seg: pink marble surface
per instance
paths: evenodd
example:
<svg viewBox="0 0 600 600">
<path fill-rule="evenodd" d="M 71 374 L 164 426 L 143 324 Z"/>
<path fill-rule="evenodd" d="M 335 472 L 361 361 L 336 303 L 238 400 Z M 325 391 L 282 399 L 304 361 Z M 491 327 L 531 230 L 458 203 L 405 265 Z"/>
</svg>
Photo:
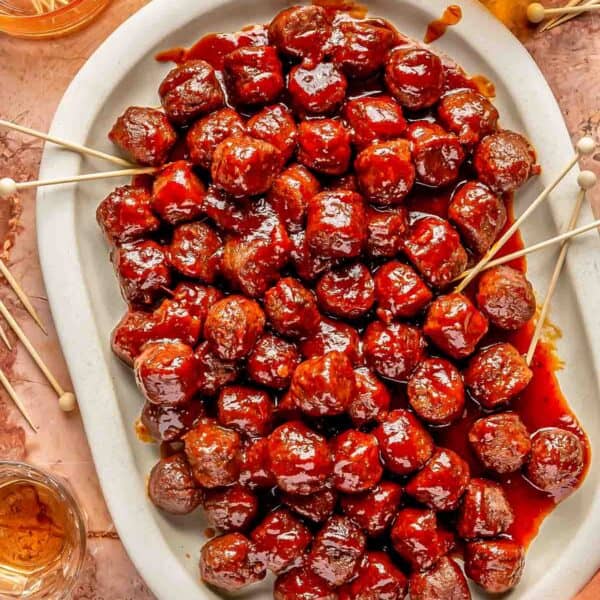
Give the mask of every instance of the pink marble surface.
<svg viewBox="0 0 600 600">
<path fill-rule="evenodd" d="M 83 576 L 74 596 L 74 600 L 146 600 L 153 597 L 129 560 L 114 530 L 102 496 L 79 415 L 75 412 L 67 416 L 58 409 L 55 396 L 22 347 L 16 344 L 12 352 L 0 345 L 0 365 L 8 374 L 40 428 L 37 436 L 24 428 L 22 420 L 2 390 L 0 394 L 0 458 L 25 459 L 66 477 L 73 485 L 87 512 L 90 532 L 89 554 Z M 59 100 L 75 73 L 104 38 L 132 13 L 145 4 L 145 0 L 114 0 L 108 9 L 87 29 L 68 37 L 51 41 L 37 42 L 13 39 L 0 35 L 0 114 L 2 118 L 19 121 L 37 129 L 47 130 Z M 600 14 L 596 13 L 573 21 L 547 34 L 530 36 L 525 43 L 545 74 L 560 103 L 570 131 L 574 139 L 584 133 L 598 136 L 600 126 Z M 39 266 L 35 235 L 34 192 L 27 192 L 11 205 L 0 205 L 0 252 L 32 299 L 44 322 L 49 325 L 49 336 L 44 336 L 23 311 L 4 282 L 0 280 L 0 298 L 5 301 L 64 386 L 69 386 L 68 374 L 53 327 Z M 36 178 L 41 154 L 41 142 L 0 130 L 0 174 L 22 180 Z M 579 600 L 591 600 L 600 597 L 600 577 L 580 595 Z M 600 153 L 588 160 L 586 166 L 600 174 Z M 590 197 L 600 213 L 600 189 Z"/>
</svg>

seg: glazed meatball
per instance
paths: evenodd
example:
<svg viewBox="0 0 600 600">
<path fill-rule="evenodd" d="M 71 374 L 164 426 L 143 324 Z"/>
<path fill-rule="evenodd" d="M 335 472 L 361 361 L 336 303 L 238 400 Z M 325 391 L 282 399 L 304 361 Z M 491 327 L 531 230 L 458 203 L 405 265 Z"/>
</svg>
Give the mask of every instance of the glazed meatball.
<svg viewBox="0 0 600 600">
<path fill-rule="evenodd" d="M 143 165 L 158 166 L 166 162 L 169 154 L 177 139 L 176 133 L 165 114 L 159 110 L 143 107 L 129 107 L 117 120 L 108 135 L 109 139 L 136 162 Z"/>
<path fill-rule="evenodd" d="M 531 447 L 531 456 L 526 468 L 526 474 L 529 480 L 538 488 L 553 495 L 556 499 L 562 499 L 576 488 L 584 469 L 584 447 L 580 439 L 573 433 L 567 430 L 555 427 L 538 430 L 532 438 Z"/>
<path fill-rule="evenodd" d="M 441 358 L 429 358 L 422 361 L 413 372 L 408 382 L 407 389 L 408 400 L 415 413 L 424 421 L 429 424 L 438 426 L 447 425 L 458 419 L 463 413 L 465 406 L 465 393 L 462 378 L 457 368 L 450 362 Z"/>
<path fill-rule="evenodd" d="M 289 277 L 280 279 L 278 283 L 266 292 L 264 299 L 265 311 L 270 324 L 278 333 L 292 337 L 302 337 L 315 332 L 319 325 L 320 318 L 314 294 L 294 278 Z"/>
<path fill-rule="evenodd" d="M 281 500 L 286 506 L 299 515 L 316 523 L 323 523 L 329 516 L 333 514 L 338 498 L 337 492 L 330 487 L 327 486 L 322 489 L 310 495 L 302 495 L 283 493 L 281 495 Z"/>
<path fill-rule="evenodd" d="M 433 301 L 428 310 L 423 328 L 425 335 L 442 351 L 457 360 L 467 357 L 476 350 L 477 345 L 488 331 L 488 322 L 486 318 L 473 304 L 468 297 L 460 293 L 451 293 L 437 298 Z"/>
<path fill-rule="evenodd" d="M 313 545 L 307 557 L 307 565 L 313 572 L 332 586 L 339 586 L 350 580 L 364 553 L 366 538 L 363 532 L 347 517 L 334 515 L 325 524 L 315 537 Z"/>
<path fill-rule="evenodd" d="M 250 353 L 264 328 L 265 322 L 265 316 L 259 305 L 254 301 L 239 295 L 232 295 L 217 302 L 210 307 L 205 323 L 204 334 L 212 349 L 224 360 L 235 360 L 243 357 Z"/>
<path fill-rule="evenodd" d="M 145 403 L 141 413 L 140 420 L 142 424 L 153 439 L 159 442 L 169 442 L 176 441 L 196 425 L 205 415 L 204 406 L 202 402 L 198 401 L 190 401 L 190 402 L 174 406 L 166 405 L 158 405 L 148 402 Z"/>
<path fill-rule="evenodd" d="M 282 157 L 283 163 L 286 163 L 292 156 L 296 148 L 297 136 L 297 130 L 295 121 L 289 109 L 284 104 L 277 104 L 265 108 L 250 118 L 247 124 L 248 133 L 251 137 L 268 142 L 280 151 Z"/>
<path fill-rule="evenodd" d="M 233 592 L 264 579 L 266 572 L 264 564 L 256 552 L 253 544 L 242 533 L 230 533 L 209 540 L 202 548 L 200 556 L 200 574 L 203 581 L 222 590 Z"/>
<path fill-rule="evenodd" d="M 455 561 L 447 557 L 441 557 L 434 566 L 427 570 L 420 572 L 416 571 L 412 573 L 409 579 L 409 595 L 411 600 L 471 600 L 471 594 L 463 572 Z"/>
<path fill-rule="evenodd" d="M 367 363 L 374 371 L 383 377 L 395 381 L 406 381 L 416 366 L 424 357 L 425 342 L 421 333 L 416 327 L 402 323 L 393 323 L 386 325 L 375 320 L 367 326 L 363 337 L 364 351 Z"/>
<path fill-rule="evenodd" d="M 269 488 L 275 487 L 276 483 L 274 478 L 268 467 L 268 457 L 267 438 L 254 438 L 246 441 L 239 454 L 239 483 L 253 490 Z"/>
<path fill-rule="evenodd" d="M 159 308 L 157 312 L 160 313 L 162 308 L 167 304 L 175 309 L 181 309 L 188 312 L 191 316 L 199 320 L 202 329 L 204 323 L 210 307 L 224 296 L 222 292 L 215 287 L 203 285 L 198 283 L 184 282 L 178 284 L 173 292 L 172 303 L 167 300 Z M 177 310 L 176 317 L 181 318 L 182 313 Z"/>
<path fill-rule="evenodd" d="M 340 502 L 343 513 L 350 518 L 370 537 L 379 537 L 387 530 L 398 510 L 403 496 L 402 488 L 399 484 L 389 481 L 382 481 L 371 490 L 362 494 L 342 495 Z"/>
<path fill-rule="evenodd" d="M 404 508 L 398 512 L 390 533 L 391 541 L 394 548 L 399 555 L 410 564 L 413 570 L 422 570 L 430 568 L 452 548 L 454 543 L 452 535 L 440 527 L 437 522 L 436 513 L 430 509 L 410 508 Z"/>
<path fill-rule="evenodd" d="M 281 173 L 274 181 L 267 198 L 281 221 L 289 231 L 297 231 L 301 229 L 304 223 L 308 204 L 311 198 L 320 191 L 320 185 L 316 178 L 302 165 L 294 164 Z"/>
<path fill-rule="evenodd" d="M 514 513 L 501 485 L 495 482 L 485 479 L 478 479 L 474 478 L 470 482 L 465 493 L 459 512 L 457 523 L 457 531 L 460 537 L 467 540 L 477 538 L 496 537 L 506 532 L 514 520 Z"/>
<path fill-rule="evenodd" d="M 212 396 L 216 394 L 221 387 L 236 380 L 240 370 L 235 361 L 223 359 L 211 349 L 211 344 L 205 340 L 195 349 L 196 367 L 196 372 L 198 392 L 204 396 Z"/>
<path fill-rule="evenodd" d="M 376 598 L 380 600 L 404 600 L 407 588 L 407 580 L 405 576 L 394 564 L 386 552 L 366 552 L 356 572 L 356 578 L 350 583 L 344 585 L 339 591 L 339 600 L 372 600 Z"/>
<path fill-rule="evenodd" d="M 440 58 L 428 49 L 415 47 L 404 47 L 400 46 L 391 51 L 388 57 L 385 70 L 385 82 L 390 92 L 401 105 L 410 110 L 420 110 L 430 107 L 440 99 L 443 90 L 444 80 L 444 74 Z"/>
<path fill-rule="evenodd" d="M 528 430 L 516 413 L 500 413 L 479 419 L 473 424 L 468 434 L 468 439 L 477 457 L 487 469 L 500 474 L 512 473 L 521 468 L 527 459 L 531 449 L 531 443 Z"/>
<path fill-rule="evenodd" d="M 525 137 L 517 133 L 509 131 L 502 131 L 484 137 L 475 150 L 473 158 L 473 164 L 479 180 L 488 186 L 495 193 L 502 194 L 516 191 L 521 186 L 532 176 L 539 174 L 541 169 L 536 163 L 536 152 Z"/>
<path fill-rule="evenodd" d="M 351 362 L 346 355 L 340 352 L 334 351 L 319 357 L 310 358 L 299 365 L 293 374 L 290 391 L 293 402 L 302 412 L 309 416 L 315 417 L 339 415 L 346 412 L 355 393 L 355 380 Z"/>
<path fill-rule="evenodd" d="M 242 119 L 236 111 L 230 108 L 224 108 L 208 115 L 197 121 L 188 131 L 186 139 L 190 160 L 196 165 L 210 169 L 216 147 L 227 138 L 243 136 L 246 132 L 246 128 Z"/>
<path fill-rule="evenodd" d="M 429 303 L 434 295 L 416 272 L 409 266 L 398 261 L 390 261 L 379 268 L 375 274 L 374 280 L 375 288 L 375 296 L 377 300 L 377 315 L 384 323 L 390 323 L 397 318 L 412 318 L 421 312 Z"/>
<path fill-rule="evenodd" d="M 457 89 L 444 94 L 439 103 L 437 109 L 438 117 L 444 127 L 458 136 L 461 144 L 473 145 L 479 142 L 482 138 L 496 130 L 499 116 L 498 111 L 490 101 L 477 91 L 470 89 Z"/>
<path fill-rule="evenodd" d="M 380 422 L 388 413 L 391 402 L 391 398 L 390 393 L 384 383 L 378 379 L 376 375 L 366 367 L 360 367 L 354 370 L 356 389 L 355 395 L 349 406 L 348 411 L 353 423 L 356 427 L 375 422 Z"/>
<path fill-rule="evenodd" d="M 300 562 L 305 550 L 312 540 L 312 535 L 306 526 L 286 509 L 277 509 L 271 513 L 251 532 L 250 537 L 254 543 L 257 552 L 270 571 L 277 573 L 286 570 Z"/>
<path fill-rule="evenodd" d="M 204 488 L 213 488 L 230 485 L 236 482 L 239 474 L 239 468 L 238 455 L 241 444 L 239 435 L 235 431 L 219 426 L 216 422 L 209 420 L 204 420 L 183 437 L 185 445 L 185 453 L 191 465 L 195 480 Z"/>
<path fill-rule="evenodd" d="M 174 230 L 172 240 L 168 250 L 169 263 L 180 273 L 185 276 L 195 278 L 207 283 L 213 283 L 221 267 L 223 252 L 222 241 L 218 233 L 206 223 L 200 222 L 182 224 Z"/>
<path fill-rule="evenodd" d="M 251 380 L 258 384 L 277 389 L 284 389 L 289 386 L 294 372 L 301 361 L 301 357 L 295 345 L 275 335 L 264 335 L 257 343 L 248 358 L 247 371 Z"/>
<path fill-rule="evenodd" d="M 162 458 L 153 468 L 150 474 L 148 482 L 148 495 L 153 504 L 167 513 L 177 515 L 184 515 L 193 511 L 200 503 L 202 499 L 202 494 L 194 479 L 189 465 L 184 454 L 179 453 L 166 458 Z"/>
<path fill-rule="evenodd" d="M 127 185 L 117 188 L 100 203 L 96 212 L 96 218 L 108 242 L 116 245 L 137 240 L 151 234 L 160 227 L 160 220 L 152 213 L 152 197 L 144 187 Z"/>
<path fill-rule="evenodd" d="M 422 468 L 434 453 L 434 443 L 429 433 L 411 413 L 403 409 L 398 409 L 391 412 L 373 432 L 379 443 L 382 458 L 387 469 L 399 475 L 407 475 Z"/>
<path fill-rule="evenodd" d="M 256 46 L 252 47 L 241 47 L 229 53 L 224 59 L 224 74 L 231 101 L 237 105 L 263 105 L 275 101 L 284 89 L 284 80 L 281 62 L 275 48 L 271 46 Z"/>
<path fill-rule="evenodd" d="M 241 531 L 247 530 L 256 516 L 258 509 L 258 499 L 251 491 L 240 485 L 234 485 L 229 487 L 209 490 L 206 491 L 203 505 L 209 523 L 224 532 Z"/>
<path fill-rule="evenodd" d="M 375 142 L 391 140 L 400 137 L 406 129 L 407 125 L 400 106 L 390 96 L 382 96 L 372 97 L 368 96 L 353 99 L 347 102 L 344 107 L 344 116 L 352 132 L 352 140 L 357 149 L 362 149 Z"/>
<path fill-rule="evenodd" d="M 501 232 L 507 220 L 507 212 L 503 200 L 491 192 L 487 186 L 479 182 L 471 181 L 460 187 L 453 196 L 448 209 L 448 218 L 458 229 L 466 245 L 476 253 L 481 255 L 488 251 Z"/>
<path fill-rule="evenodd" d="M 291 570 L 278 576 L 275 582 L 273 593 L 274 600 L 338 600 L 338 595 L 325 581 L 316 575 L 309 569 L 305 566 L 291 569 Z"/>
<path fill-rule="evenodd" d="M 164 288 L 171 285 L 171 274 L 164 247 L 151 240 L 141 240 L 126 244 L 114 250 L 112 254 L 112 260 L 118 275 L 122 294 L 125 300 L 133 305 L 141 306 L 153 304 L 164 292 Z"/>
<path fill-rule="evenodd" d="M 136 359 L 134 363 L 134 371 L 137 383 L 147 400 L 154 404 L 163 404 L 174 405 L 188 402 L 196 392 L 196 364 L 193 349 L 189 346 L 180 342 L 166 342 L 154 342 L 147 344 L 142 352 Z"/>
<path fill-rule="evenodd" d="M 278 486 L 285 492 L 293 494 L 307 495 L 312 494 L 322 489 L 332 470 L 332 463 L 329 449 L 326 440 L 299 421 L 285 423 L 277 428 L 268 438 L 268 452 L 269 468 L 275 476 Z"/>
<path fill-rule="evenodd" d="M 437 511 L 447 511 L 456 509 L 466 489 L 470 479 L 470 472 L 468 464 L 454 451 L 442 448 L 438 448 L 430 459 L 420 472 L 413 476 L 406 486 L 406 492 L 420 503 L 425 505 Z"/>
<path fill-rule="evenodd" d="M 522 327 L 535 315 L 536 303 L 533 287 L 522 272 L 505 265 L 501 265 L 487 270 L 479 278 L 476 297 L 476 301 L 479 308 L 492 324 L 501 329 L 513 331 Z"/>
<path fill-rule="evenodd" d="M 503 593 L 516 586 L 520 581 L 524 567 L 525 549 L 517 543 L 507 540 L 496 540 L 494 541 L 479 541 L 467 543 L 465 550 L 465 573 L 488 593 Z"/>
<path fill-rule="evenodd" d="M 414 162 L 417 178 L 420 182 L 430 186 L 439 187 L 447 185 L 457 180 L 460 168 L 465 158 L 465 153 L 460 142 L 454 134 L 447 132 L 438 124 L 425 121 L 418 121 L 410 125 L 406 133 L 407 138 L 412 142 L 412 158 Z"/>
<path fill-rule="evenodd" d="M 468 259 L 467 254 L 460 241 L 459 235 L 447 221 L 437 216 L 429 215 L 418 219 L 410 226 L 404 241 L 404 251 L 411 262 L 430 285 L 439 288 L 444 288 L 462 273 L 466 269 Z"/>
<path fill-rule="evenodd" d="M 359 318 L 369 311 L 375 302 L 375 285 L 369 269 L 360 263 L 355 263 L 330 271 L 321 277 L 315 289 L 320 306 L 327 312 L 340 318 L 351 319 Z"/>
<path fill-rule="evenodd" d="M 228 193 L 239 197 L 259 195 L 268 191 L 283 165 L 283 159 L 279 150 L 268 142 L 245 136 L 227 138 L 217 146 L 214 152 L 211 173 L 214 183 Z"/>
<path fill-rule="evenodd" d="M 369 207 L 367 210 L 367 244 L 366 249 L 369 256 L 373 258 L 392 258 L 398 254 L 402 249 L 403 245 L 403 236 L 408 227 L 407 210 L 403 207 L 396 207 L 379 210 Z"/>
<path fill-rule="evenodd" d="M 303 121 L 298 128 L 299 135 L 298 140 L 299 145 L 297 158 L 300 163 L 319 173 L 329 175 L 339 175 L 345 173 L 349 168 L 351 156 L 350 134 L 341 121 L 334 119 L 320 119 L 316 120 Z"/>
<path fill-rule="evenodd" d="M 473 357 L 463 375 L 465 384 L 471 395 L 475 399 L 485 408 L 492 409 L 507 402 L 526 388 L 532 378 L 533 374 L 522 356 L 515 347 L 508 343 L 498 343 L 482 350 Z"/>
<path fill-rule="evenodd" d="M 290 235 L 291 243 L 292 241 L 291 260 L 297 275 L 302 279 L 310 282 L 317 278 L 319 275 L 328 270 L 335 264 L 335 260 L 330 258 L 326 258 L 320 255 L 311 248 L 307 239 L 305 230 L 300 230 Z"/>
<path fill-rule="evenodd" d="M 218 418 L 221 425 L 232 429 L 243 435 L 250 436 L 264 436 L 270 432 L 273 412 L 273 402 L 268 393 L 263 390 L 240 385 L 232 385 L 221 388 L 217 404 Z"/>
<path fill-rule="evenodd" d="M 347 84 L 346 78 L 332 63 L 320 63 L 315 66 L 298 65 L 292 68 L 288 76 L 287 88 L 295 111 L 301 115 L 323 115 L 330 114 L 336 111 L 345 99 Z"/>
</svg>

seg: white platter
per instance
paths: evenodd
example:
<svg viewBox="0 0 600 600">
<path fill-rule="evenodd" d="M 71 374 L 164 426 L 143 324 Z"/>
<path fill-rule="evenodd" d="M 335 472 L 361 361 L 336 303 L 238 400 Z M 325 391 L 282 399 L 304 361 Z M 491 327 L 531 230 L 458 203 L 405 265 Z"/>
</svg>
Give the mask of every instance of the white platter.
<svg viewBox="0 0 600 600">
<path fill-rule="evenodd" d="M 144 479 L 157 457 L 157 447 L 140 443 L 132 429 L 142 403 L 130 373 L 110 352 L 109 335 L 124 310 L 106 247 L 95 221 L 95 208 L 102 198 L 121 181 L 111 180 L 91 184 L 39 189 L 37 199 L 38 244 L 48 294 L 106 500 L 123 543 L 147 584 L 161 600 L 219 597 L 198 582 L 197 562 L 204 526 L 197 515 L 183 519 L 168 519 L 156 511 L 145 498 Z M 114 153 L 105 135 L 116 117 L 130 104 L 157 106 L 157 85 L 170 66 L 156 63 L 152 57 L 161 49 L 190 44 L 206 32 L 235 30 L 248 23 L 266 22 L 287 3 L 277 0 L 154 0 L 115 31 L 87 62 L 65 94 L 50 130 L 55 135 Z M 474 0 L 462 0 L 464 19 L 435 44 L 470 72 L 486 74 L 496 85 L 503 126 L 524 132 L 538 149 L 544 174 L 520 192 L 516 206 L 519 213 L 572 155 L 571 143 L 556 102 L 532 59 L 518 41 Z M 600 256 L 597 236 L 592 232 L 578 240 L 569 254 L 567 275 L 563 278 L 553 306 L 553 318 L 565 334 L 558 347 L 567 367 L 559 373 L 562 388 L 589 435 L 593 449 L 600 448 L 600 316 L 596 301 L 600 296 Z M 600 566 L 600 472 L 592 468 L 583 487 L 549 517 L 529 551 L 524 579 L 510 597 L 526 600 L 568 600 Z M 448 0 L 371 0 L 371 13 L 391 19 L 403 32 L 420 39 L 428 22 L 442 14 Z M 555 234 L 567 219 L 577 189 L 573 173 L 551 197 L 550 206 L 541 208 L 524 230 L 525 241 L 537 241 Z M 87 160 L 48 145 L 44 151 L 40 179 L 112 168 L 96 160 Z M 530 275 L 538 292 L 545 289 L 554 254 L 550 252 L 530 259 Z M 243 594 L 243 598 L 272 598 L 268 583 Z M 590 219 L 589 209 L 582 219 Z"/>
</svg>

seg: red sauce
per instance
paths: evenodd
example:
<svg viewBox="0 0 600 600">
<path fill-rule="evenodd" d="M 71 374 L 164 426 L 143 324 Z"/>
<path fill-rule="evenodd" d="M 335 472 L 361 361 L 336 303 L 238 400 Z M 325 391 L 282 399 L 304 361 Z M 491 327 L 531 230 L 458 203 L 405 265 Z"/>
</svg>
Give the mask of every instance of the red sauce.
<svg viewBox="0 0 600 600">
<path fill-rule="evenodd" d="M 477 75 L 471 76 L 471 80 L 475 85 L 476 89 L 484 96 L 488 98 L 495 98 L 496 94 L 495 84 L 485 76 L 480 74 Z"/>
<path fill-rule="evenodd" d="M 462 11 L 459 5 L 450 5 L 445 10 L 441 18 L 434 20 L 428 26 L 424 38 L 424 43 L 431 43 L 444 35 L 448 27 L 458 24 L 462 18 Z"/>
</svg>

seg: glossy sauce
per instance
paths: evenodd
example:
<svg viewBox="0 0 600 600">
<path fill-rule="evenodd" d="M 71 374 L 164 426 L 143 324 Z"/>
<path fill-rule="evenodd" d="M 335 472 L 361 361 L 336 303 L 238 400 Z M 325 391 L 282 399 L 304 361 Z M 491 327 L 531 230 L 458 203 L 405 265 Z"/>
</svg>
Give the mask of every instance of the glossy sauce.
<svg viewBox="0 0 600 600">
<path fill-rule="evenodd" d="M 449 27 L 458 24 L 462 18 L 462 11 L 459 5 L 450 5 L 445 10 L 442 17 L 433 21 L 428 26 L 424 38 L 424 43 L 432 43 L 444 35 Z"/>
</svg>

